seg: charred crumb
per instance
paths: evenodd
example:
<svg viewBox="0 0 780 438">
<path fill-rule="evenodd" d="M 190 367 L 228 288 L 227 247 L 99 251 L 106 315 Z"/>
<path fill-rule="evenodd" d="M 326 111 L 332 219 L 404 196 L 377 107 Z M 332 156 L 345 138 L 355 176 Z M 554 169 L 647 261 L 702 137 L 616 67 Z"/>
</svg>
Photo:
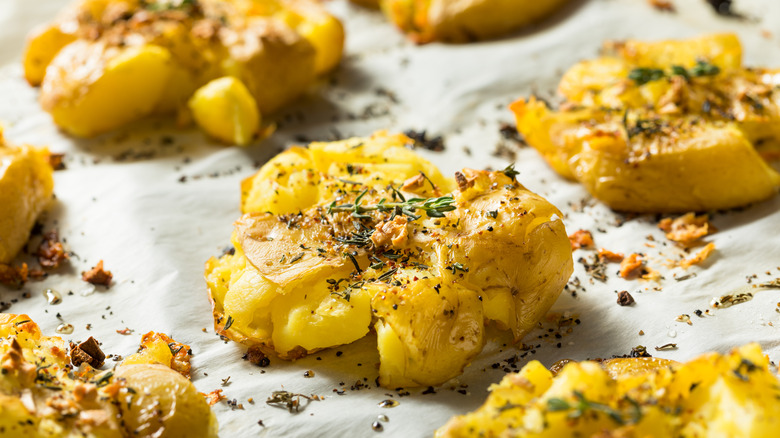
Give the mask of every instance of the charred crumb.
<svg viewBox="0 0 780 438">
<path fill-rule="evenodd" d="M 430 151 L 441 152 L 445 150 L 444 140 L 442 136 L 428 137 L 427 131 L 405 130 L 404 134 L 414 142 L 409 146 L 413 149 L 419 147 Z"/>
<path fill-rule="evenodd" d="M 505 122 L 501 122 L 499 126 L 499 132 L 502 138 L 506 140 L 510 140 L 515 142 L 519 146 L 524 147 L 528 145 L 524 138 L 518 131 L 516 127 L 512 124 Z"/>
<path fill-rule="evenodd" d="M 270 365 L 270 359 L 256 346 L 251 346 L 247 351 L 241 358 L 248 361 L 251 363 L 260 367 L 266 367 Z"/>
<path fill-rule="evenodd" d="M 107 356 L 102 351 L 97 341 L 93 337 L 89 337 L 87 340 L 77 345 L 71 341 L 70 346 L 70 352 L 71 362 L 76 368 L 83 363 L 87 363 L 94 368 L 98 368 L 102 366 Z"/>
<path fill-rule="evenodd" d="M 65 153 L 50 153 L 48 157 L 48 162 L 52 169 L 55 171 L 65 170 L 66 168 L 64 161 Z"/>
<path fill-rule="evenodd" d="M 635 304 L 635 300 L 629 292 L 624 290 L 617 293 L 617 303 L 621 306 L 630 306 L 634 304 Z"/>
</svg>

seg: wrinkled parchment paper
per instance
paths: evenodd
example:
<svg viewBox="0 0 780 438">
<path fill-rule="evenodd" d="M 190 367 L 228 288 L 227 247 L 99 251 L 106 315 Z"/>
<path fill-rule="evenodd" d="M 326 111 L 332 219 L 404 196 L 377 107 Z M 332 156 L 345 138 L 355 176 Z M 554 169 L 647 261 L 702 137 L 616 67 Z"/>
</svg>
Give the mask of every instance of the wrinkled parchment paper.
<svg viewBox="0 0 780 438">
<path fill-rule="evenodd" d="M 150 120 L 95 139 L 79 140 L 62 135 L 36 103 L 37 92 L 24 82 L 19 61 L 27 30 L 52 18 L 64 1 L 1 0 L 0 4 L 0 114 L 9 140 L 49 146 L 53 151 L 66 153 L 67 170 L 56 172 L 56 200 L 45 218 L 46 229 L 57 228 L 74 255 L 70 266 L 41 282 L 29 282 L 23 291 L 0 290 L 0 301 L 17 300 L 8 311 L 29 314 L 50 335 L 61 322 L 74 324 L 75 331 L 64 339 L 82 340 L 95 335 L 107 353 L 126 355 L 135 351 L 142 334 L 150 330 L 162 331 L 193 348 L 193 382 L 202 393 L 220 389 L 244 408 L 234 410 L 223 401 L 215 406 L 222 436 L 429 436 L 451 416 L 472 410 L 484 401 L 489 384 L 499 381 L 512 364 L 520 367 L 533 357 L 548 365 L 561 358 L 582 359 L 626 354 L 639 344 L 658 356 L 684 361 L 708 350 L 725 351 L 744 342 L 758 341 L 774 361 L 780 359 L 780 290 L 759 291 L 751 301 L 718 311 L 709 307 L 712 298 L 746 287 L 748 275 L 754 284 L 780 277 L 780 197 L 737 211 L 714 214 L 716 253 L 703 265 L 684 271 L 664 267 L 664 260 L 679 258 L 680 251 L 667 242 L 651 215 L 626 221 L 592 199 L 582 188 L 555 175 L 535 151 L 500 137 L 500 123 L 514 121 L 505 105 L 532 92 L 550 98 L 563 71 L 575 61 L 596 56 L 603 39 L 687 37 L 714 31 L 735 31 L 743 38 L 746 64 L 780 67 L 780 4 L 767 0 L 734 2 L 748 17 L 747 21 L 718 17 L 704 1 L 676 0 L 677 14 L 654 11 L 644 0 L 578 0 L 539 27 L 498 41 L 458 46 L 434 44 L 418 47 L 408 42 L 377 13 L 337 0 L 327 5 L 344 20 L 349 38 L 341 69 L 276 118 L 280 130 L 270 139 L 246 149 L 214 145 L 194 129 L 180 130 L 167 120 Z M 591 229 L 597 246 L 624 253 L 643 252 L 665 278 L 659 283 L 619 279 L 616 265 L 609 265 L 607 282 L 592 282 L 579 262 L 574 273 L 585 290 L 563 291 L 549 322 L 523 340 L 531 352 L 508 345 L 508 338 L 497 335 L 461 377 L 423 395 L 424 388 L 401 392 L 375 387 L 378 358 L 373 337 L 291 363 L 272 358 L 270 367 L 259 368 L 241 359 L 245 348 L 215 337 L 203 274 L 203 263 L 227 245 L 233 222 L 239 215 L 239 183 L 273 154 L 297 141 L 371 134 L 375 129 L 422 130 L 446 137 L 446 152 L 420 151 L 449 174 L 463 166 L 500 168 L 515 160 L 521 182 L 546 196 L 564 212 L 567 230 Z M 324 396 L 295 414 L 264 403 L 274 390 Z M 116 280 L 111 289 L 95 289 L 80 280 L 80 273 L 102 259 Z M 616 291 L 628 290 L 637 301 L 631 308 L 616 305 Z M 65 296 L 61 305 L 48 305 L 42 291 L 53 287 Z M 371 425 L 382 413 L 388 417 L 382 432 L 373 431 Z M 559 329 L 555 322 L 560 314 L 580 321 Z M 396 408 L 380 408 L 377 403 L 392 398 L 401 402 Z M 676 342 L 678 350 L 657 352 L 653 347 Z M 674 321 L 681 314 L 690 314 L 692 325 Z M 517 155 L 494 153 L 501 144 Z M 695 317 L 696 310 L 710 310 L 711 316 Z M 581 250 L 574 253 L 575 260 L 593 253 Z M 116 333 L 125 327 L 134 330 L 129 336 Z M 306 370 L 314 370 L 314 378 L 304 378 Z M 683 282 L 674 278 L 695 273 Z"/>
</svg>

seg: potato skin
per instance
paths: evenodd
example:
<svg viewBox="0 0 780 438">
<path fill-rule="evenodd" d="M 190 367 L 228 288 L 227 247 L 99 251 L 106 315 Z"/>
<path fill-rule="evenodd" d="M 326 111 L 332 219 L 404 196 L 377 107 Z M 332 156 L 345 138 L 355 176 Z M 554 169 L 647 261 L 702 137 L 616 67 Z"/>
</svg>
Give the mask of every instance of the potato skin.
<svg viewBox="0 0 780 438">
<path fill-rule="evenodd" d="M 607 56 L 575 65 L 562 78 L 559 90 L 567 100 L 557 112 L 534 98 L 518 100 L 510 106 L 516 117 L 518 129 L 558 173 L 567 178 L 581 182 L 590 193 L 614 209 L 635 212 L 673 213 L 738 207 L 764 200 L 776 194 L 780 185 L 780 175 L 763 160 L 780 148 L 780 132 L 777 128 L 780 109 L 774 102 L 775 74 L 772 70 L 742 68 L 740 62 L 741 48 L 735 35 L 723 34 L 687 40 L 649 43 L 629 41 L 608 46 Z M 663 77 L 640 84 L 629 77 L 640 69 L 659 69 Z M 702 61 L 712 69 L 710 73 L 695 75 Z M 688 71 L 689 77 L 674 73 L 675 69 Z"/>
<path fill-rule="evenodd" d="M 456 376 L 483 349 L 485 324 L 492 321 L 519 341 L 554 303 L 573 270 L 570 245 L 558 209 L 502 172 L 487 172 L 464 169 L 459 188 L 448 199 L 452 207 L 437 217 L 417 216 L 377 210 L 355 218 L 348 212 L 330 211 L 336 203 L 360 202 L 367 205 L 399 198 L 390 186 L 406 192 L 406 198 L 439 199 L 444 196 L 443 188 L 456 186 L 432 165 L 403 146 L 411 139 L 379 132 L 370 138 L 357 138 L 331 143 L 312 143 L 307 149 L 293 148 L 272 159 L 242 185 L 242 208 L 246 213 L 236 223 L 233 241 L 235 252 L 207 261 L 206 276 L 217 332 L 234 340 L 291 360 L 324 348 L 352 342 L 366 335 L 372 325 L 376 331 L 380 358 L 379 383 L 386 387 L 436 385 Z"/>
<path fill-rule="evenodd" d="M 48 150 L 25 145 L 20 147 L 14 147 L 6 144 L 0 131 L 0 203 L 3 207 L 0 211 L 0 263 L 9 263 L 26 243 L 37 218 L 50 203 L 53 193 L 53 171 L 48 162 Z"/>
<path fill-rule="evenodd" d="M 518 29 L 539 22 L 561 7 L 567 0 L 532 1 L 518 0 L 379 0 L 381 7 L 390 20 L 394 23 L 414 41 L 420 43 L 427 43 L 433 41 L 442 41 L 454 43 L 462 43 L 499 37 Z"/>
<path fill-rule="evenodd" d="M 536 437 L 582 436 L 634 436 L 685 437 L 720 436 L 766 438 L 775 436 L 780 421 L 776 414 L 780 409 L 780 391 L 777 378 L 769 368 L 769 361 L 757 344 L 747 344 L 725 355 L 709 353 L 684 364 L 657 358 L 612 359 L 601 362 L 569 362 L 555 376 L 537 361 L 530 361 L 519 373 L 507 375 L 499 384 L 492 385 L 491 392 L 484 405 L 474 412 L 453 418 L 435 433 L 437 438 L 478 436 L 483 437 L 515 436 Z"/>
</svg>

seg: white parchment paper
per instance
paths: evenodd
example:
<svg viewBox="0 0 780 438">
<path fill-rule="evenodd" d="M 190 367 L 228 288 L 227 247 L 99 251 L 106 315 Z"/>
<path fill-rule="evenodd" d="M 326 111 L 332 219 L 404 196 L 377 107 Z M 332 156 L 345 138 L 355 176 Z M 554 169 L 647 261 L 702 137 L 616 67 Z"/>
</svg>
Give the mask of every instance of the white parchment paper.
<svg viewBox="0 0 780 438">
<path fill-rule="evenodd" d="M 644 0 L 578 0 L 539 27 L 501 40 L 468 45 L 411 45 L 377 13 L 334 0 L 328 6 L 345 21 L 348 34 L 347 51 L 340 69 L 299 102 L 276 116 L 281 129 L 269 140 L 246 149 L 214 145 L 195 130 L 179 130 L 168 120 L 147 121 L 95 139 L 81 140 L 62 135 L 36 103 L 38 92 L 25 84 L 19 62 L 27 30 L 50 19 L 65 2 L 53 0 L 0 0 L 0 114 L 9 140 L 49 146 L 53 151 L 66 153 L 67 170 L 55 174 L 56 201 L 45 217 L 46 229 L 57 228 L 75 254 L 70 267 L 20 291 L 0 290 L 0 301 L 16 300 L 8 312 L 27 313 L 50 335 L 61 322 L 72 323 L 76 330 L 64 339 L 83 340 L 92 335 L 101 341 L 106 352 L 125 356 L 135 351 L 142 334 L 150 330 L 162 331 L 193 347 L 193 383 L 203 392 L 220 389 L 244 409 L 232 409 L 224 401 L 215 406 L 222 436 L 429 436 L 452 416 L 474 409 L 485 400 L 488 384 L 499 381 L 512 363 L 520 367 L 533 357 L 548 365 L 561 358 L 582 359 L 625 354 L 640 343 L 655 355 L 684 361 L 709 350 L 725 351 L 744 342 L 758 341 L 774 361 L 780 359 L 780 291 L 762 291 L 751 301 L 698 318 L 693 311 L 708 309 L 711 298 L 745 287 L 749 275 L 755 284 L 780 277 L 780 197 L 737 211 L 714 214 L 716 253 L 704 264 L 684 272 L 663 267 L 664 260 L 678 258 L 680 251 L 667 244 L 653 217 L 640 217 L 615 226 L 624 219 L 590 198 L 582 188 L 557 176 L 532 148 L 519 149 L 499 134 L 501 122 L 514 122 L 506 104 L 533 93 L 551 97 L 562 72 L 577 60 L 594 57 L 604 39 L 689 37 L 706 32 L 733 31 L 742 37 L 747 65 L 780 67 L 780 4 L 771 0 L 734 2 L 751 19 L 740 21 L 716 16 L 703 0 L 676 0 L 677 14 L 654 11 Z M 546 196 L 564 212 L 568 232 L 582 228 L 592 230 L 597 246 L 624 253 L 643 252 L 666 278 L 659 283 L 621 280 L 615 274 L 618 265 L 610 265 L 608 282 L 591 282 L 578 262 L 574 273 L 586 290 L 564 291 L 553 310 L 579 319 L 569 334 L 549 322 L 523 340 L 534 350 L 523 352 L 498 335 L 463 375 L 428 394 L 417 388 L 407 394 L 375 387 L 378 358 L 373 337 L 291 363 L 272 358 L 270 367 L 260 369 L 241 359 L 245 349 L 215 336 L 202 272 L 204 262 L 227 245 L 233 222 L 239 215 L 239 182 L 276 152 L 303 138 L 321 140 L 370 133 L 377 129 L 416 129 L 446 136 L 446 152 L 420 151 L 449 174 L 463 166 L 500 168 L 515 160 L 522 183 Z M 282 389 L 325 397 L 292 414 L 264 403 L 272 391 Z M 114 286 L 92 292 L 79 275 L 102 258 L 115 277 Z M 633 307 L 618 307 L 615 291 L 628 290 L 638 302 Z M 52 287 L 65 295 L 61 305 L 48 305 L 42 291 Z M 373 432 L 371 425 L 381 413 L 389 417 L 382 432 Z M 494 155 L 501 142 L 517 152 L 515 157 Z M 390 410 L 376 404 L 391 397 L 401 403 Z M 652 347 L 677 342 L 678 350 L 657 352 Z M 691 314 L 692 325 L 674 321 L 679 314 Z M 129 336 L 116 333 L 125 327 L 134 330 Z M 306 370 L 314 370 L 315 378 L 304 378 Z M 683 282 L 673 277 L 696 274 Z M 575 260 L 590 253 L 577 250 Z"/>
</svg>

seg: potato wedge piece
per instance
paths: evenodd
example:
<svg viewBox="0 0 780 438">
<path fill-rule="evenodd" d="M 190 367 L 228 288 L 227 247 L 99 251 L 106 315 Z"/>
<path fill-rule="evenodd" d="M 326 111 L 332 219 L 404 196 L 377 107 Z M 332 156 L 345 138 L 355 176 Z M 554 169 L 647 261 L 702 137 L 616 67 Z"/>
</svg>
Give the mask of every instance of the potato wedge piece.
<svg viewBox="0 0 780 438">
<path fill-rule="evenodd" d="M 4 206 L 0 210 L 0 264 L 9 263 L 26 243 L 37 218 L 50 203 L 53 192 L 53 171 L 48 162 L 48 150 L 35 148 L 31 146 L 12 147 L 6 143 L 0 130 L 0 205 Z"/>
<path fill-rule="evenodd" d="M 504 0 L 469 0 L 456 2 L 445 0 L 379 0 L 382 10 L 394 24 L 416 42 L 423 43 L 434 41 L 442 41 L 460 43 L 499 37 L 518 29 L 539 22 L 560 8 L 567 0 L 532 1 Z"/>
<path fill-rule="evenodd" d="M 140 436 L 217 438 L 217 422 L 206 401 L 187 378 L 167 366 L 159 364 L 164 351 L 155 354 L 134 356 L 133 363 L 123 363 L 111 370 L 102 371 L 94 369 L 86 362 L 74 369 L 65 343 L 61 338 L 44 336 L 36 324 L 26 315 L 0 314 L 0 357 L 3 369 L 0 378 L 0 423 L 3 433 L 14 437 L 26 432 L 32 436 L 80 436 L 123 437 Z M 176 342 L 164 335 L 151 336 L 158 340 Z M 151 338 L 146 340 L 147 346 L 155 344 Z"/>
<path fill-rule="evenodd" d="M 435 433 L 435 437 L 500 436 L 551 437 L 566 436 L 675 436 L 688 437 L 699 436 L 772 437 L 780 424 L 780 386 L 777 377 L 770 371 L 768 359 L 757 344 L 749 344 L 724 355 L 710 353 L 683 364 L 654 358 L 615 359 L 602 362 L 570 362 L 555 376 L 536 361 L 531 361 L 517 374 L 509 374 L 498 384 L 492 386 L 487 401 L 477 411 L 453 418 Z"/>
<path fill-rule="evenodd" d="M 206 133 L 219 140 L 240 145 L 245 145 L 251 142 L 260 127 L 261 117 L 258 111 L 256 102 L 246 87 L 236 78 L 230 76 L 213 80 L 196 91 L 193 95 L 188 104 L 196 122 Z"/>
<path fill-rule="evenodd" d="M 637 212 L 683 212 L 737 207 L 764 200 L 774 195 L 780 187 L 780 175 L 764 161 L 780 149 L 780 106 L 776 105 L 779 77 L 774 70 L 743 68 L 740 63 L 741 48 L 735 35 L 721 34 L 680 41 L 648 43 L 629 41 L 611 45 L 607 56 L 575 65 L 562 78 L 558 91 L 568 100 L 556 112 L 534 98 L 518 101 L 509 106 L 516 115 L 518 130 L 561 176 L 581 182 L 590 193 L 614 209 Z"/>
<path fill-rule="evenodd" d="M 512 331 L 517 342 L 532 329 L 556 299 L 572 271 L 571 249 L 559 210 L 515 181 L 511 173 L 466 170 L 458 174 L 459 188 L 448 196 L 442 189 L 456 185 L 433 166 L 404 147 L 407 137 L 378 133 L 370 138 L 357 138 L 331 143 L 312 143 L 307 149 L 293 148 L 274 158 L 243 184 L 243 211 L 250 211 L 237 221 L 233 237 L 234 253 L 207 261 L 206 276 L 217 331 L 233 340 L 274 352 L 282 358 L 297 358 L 321 349 L 352 342 L 366 335 L 373 324 L 377 332 L 380 361 L 379 383 L 387 387 L 436 385 L 456 376 L 482 350 L 484 323 L 494 320 L 500 328 Z"/>
</svg>

